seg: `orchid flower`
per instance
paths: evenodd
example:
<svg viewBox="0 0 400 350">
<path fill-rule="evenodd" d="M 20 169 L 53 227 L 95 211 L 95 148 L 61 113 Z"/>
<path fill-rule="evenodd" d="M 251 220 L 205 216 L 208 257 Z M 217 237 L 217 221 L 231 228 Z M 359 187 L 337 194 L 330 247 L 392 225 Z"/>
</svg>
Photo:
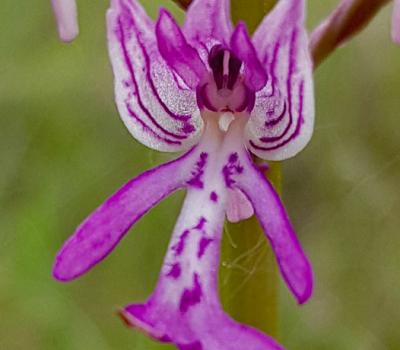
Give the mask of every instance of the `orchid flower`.
<svg viewBox="0 0 400 350">
<path fill-rule="evenodd" d="M 136 0 L 112 0 L 107 16 L 109 51 L 114 73 L 116 102 L 123 121 L 134 137 L 146 146 L 161 151 L 186 152 L 177 159 L 150 170 L 136 177 L 123 186 L 83 222 L 57 255 L 53 273 L 58 280 L 69 281 L 83 274 L 108 255 L 132 226 L 149 210 L 164 198 L 178 189 L 185 188 L 187 195 L 173 233 L 156 289 L 145 303 L 128 305 L 120 312 L 127 323 L 160 341 L 174 343 L 180 350 L 252 350 L 283 349 L 273 339 L 252 328 L 235 322 L 223 312 L 218 296 L 217 280 L 222 230 L 226 214 L 233 222 L 245 218 L 255 213 L 274 251 L 281 272 L 287 284 L 299 303 L 307 302 L 312 292 L 312 268 L 301 247 L 278 195 L 273 187 L 253 162 L 251 154 L 267 160 L 282 160 L 293 156 L 305 147 L 313 131 L 314 107 L 312 65 L 308 49 L 308 39 L 304 26 L 305 0 L 281 0 L 259 26 L 251 39 L 243 22 L 232 27 L 229 0 L 195 0 L 188 10 L 185 23 L 181 29 L 166 9 L 161 9 L 156 24 L 151 20 Z"/>
<path fill-rule="evenodd" d="M 73 41 L 79 33 L 79 30 L 77 18 L 77 8 L 75 0 L 51 0 L 52 5 L 54 13 L 56 18 L 59 36 L 62 41 L 67 42 Z"/>
</svg>

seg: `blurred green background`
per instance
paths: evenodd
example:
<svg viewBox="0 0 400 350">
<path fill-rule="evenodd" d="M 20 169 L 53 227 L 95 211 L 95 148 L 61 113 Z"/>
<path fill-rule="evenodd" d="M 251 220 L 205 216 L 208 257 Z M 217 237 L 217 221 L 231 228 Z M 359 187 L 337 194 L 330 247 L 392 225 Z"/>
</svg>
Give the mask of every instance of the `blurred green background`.
<svg viewBox="0 0 400 350">
<path fill-rule="evenodd" d="M 117 308 L 130 302 L 144 299 L 152 292 L 183 194 L 177 194 L 164 201 L 140 221 L 109 258 L 84 277 L 69 284 L 56 283 L 49 273 L 55 253 L 81 220 L 117 188 L 134 175 L 171 157 L 148 150 L 131 138 L 120 120 L 113 102 L 112 77 L 106 49 L 104 16 L 108 1 L 79 1 L 81 34 L 76 42 L 67 46 L 58 41 L 51 10 L 47 1 L 28 1 L 2 0 L 0 48 L 0 349 L 59 350 L 91 349 L 102 350 L 120 349 L 155 350 L 170 349 L 124 327 L 114 313 Z M 315 296 L 306 306 L 298 307 L 285 287 L 281 285 L 279 341 L 290 350 L 400 350 L 400 190 L 400 48 L 393 45 L 389 38 L 390 6 L 379 14 L 370 27 L 343 49 L 338 50 L 316 72 L 317 119 L 314 137 L 310 145 L 297 157 L 284 163 L 284 199 L 300 238 L 314 265 L 316 278 Z M 337 2 L 330 1 L 310 1 L 309 24 L 311 29 Z M 170 1 L 149 1 L 145 4 L 154 16 L 160 4 L 179 12 Z"/>
</svg>

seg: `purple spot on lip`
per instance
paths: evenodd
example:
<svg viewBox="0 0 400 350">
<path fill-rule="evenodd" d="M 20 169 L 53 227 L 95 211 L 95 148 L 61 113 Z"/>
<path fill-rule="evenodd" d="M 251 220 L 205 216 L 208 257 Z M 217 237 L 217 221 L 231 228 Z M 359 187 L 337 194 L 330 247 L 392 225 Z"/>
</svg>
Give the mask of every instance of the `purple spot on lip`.
<svg viewBox="0 0 400 350">
<path fill-rule="evenodd" d="M 231 172 L 229 166 L 224 166 L 223 170 L 223 174 L 226 186 L 229 188 L 231 188 L 234 183 L 234 182 L 231 178 Z"/>
<path fill-rule="evenodd" d="M 188 344 L 178 344 L 178 348 L 181 350 L 203 350 L 202 344 L 198 341 Z"/>
<path fill-rule="evenodd" d="M 126 87 L 130 87 L 132 83 L 128 80 L 124 80 L 123 83 L 124 86 Z"/>
<path fill-rule="evenodd" d="M 232 153 L 229 157 L 229 163 L 235 163 L 238 159 L 238 155 L 235 151 L 235 153 Z"/>
<path fill-rule="evenodd" d="M 209 245 L 209 244 L 214 240 L 209 238 L 203 237 L 202 237 L 199 244 L 198 251 L 197 255 L 199 259 L 204 255 L 206 250 Z"/>
<path fill-rule="evenodd" d="M 202 189 L 204 186 L 202 179 L 202 177 L 204 173 L 204 168 L 206 165 L 208 157 L 208 153 L 202 152 L 200 155 L 199 159 L 196 164 L 196 169 L 192 173 L 193 177 L 186 183 L 188 184 L 195 187 Z"/>
<path fill-rule="evenodd" d="M 165 343 L 171 343 L 172 341 L 172 339 L 167 335 L 163 335 L 162 337 L 158 338 L 158 341 Z"/>
<path fill-rule="evenodd" d="M 179 278 L 181 274 L 181 267 L 179 263 L 174 263 L 170 271 L 167 275 L 169 277 L 171 277 L 175 279 Z"/>
<path fill-rule="evenodd" d="M 210 194 L 210 200 L 214 202 L 217 202 L 218 200 L 218 196 L 216 192 L 212 191 Z"/>
<path fill-rule="evenodd" d="M 194 228 L 195 229 L 202 230 L 204 226 L 207 221 L 206 218 L 202 217 L 201 217 L 198 223 Z"/>
<path fill-rule="evenodd" d="M 182 254 L 185 244 L 185 242 L 190 232 L 189 230 L 185 230 L 180 237 L 179 242 L 171 248 L 174 250 L 175 250 L 175 255 L 180 256 L 178 255 Z"/>
<path fill-rule="evenodd" d="M 193 282 L 194 284 L 192 289 L 185 289 L 182 295 L 180 302 L 179 308 L 182 313 L 186 313 L 190 307 L 195 305 L 197 304 L 201 301 L 202 295 L 202 291 L 200 283 L 198 274 L 195 273 L 193 277 Z"/>
<path fill-rule="evenodd" d="M 225 181 L 225 185 L 229 188 L 230 188 L 234 185 L 236 181 L 232 178 L 232 175 L 237 174 L 241 174 L 245 171 L 244 170 L 243 166 L 240 165 L 239 158 L 238 154 L 236 152 L 229 155 L 228 161 L 222 170 L 223 176 Z"/>
</svg>

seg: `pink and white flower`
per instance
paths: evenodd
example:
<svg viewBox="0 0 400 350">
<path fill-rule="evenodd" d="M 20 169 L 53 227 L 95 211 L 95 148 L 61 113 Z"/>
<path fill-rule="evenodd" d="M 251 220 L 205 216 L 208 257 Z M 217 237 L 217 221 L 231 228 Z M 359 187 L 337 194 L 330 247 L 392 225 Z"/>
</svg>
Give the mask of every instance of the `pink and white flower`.
<svg viewBox="0 0 400 350">
<path fill-rule="evenodd" d="M 252 328 L 235 322 L 223 312 L 218 296 L 217 280 L 222 229 L 226 214 L 234 221 L 256 214 L 275 253 L 278 264 L 285 281 L 299 303 L 307 302 L 312 292 L 312 268 L 301 247 L 279 197 L 273 187 L 252 161 L 252 154 L 267 160 L 282 160 L 294 156 L 306 146 L 313 132 L 314 106 L 312 64 L 308 49 L 308 38 L 304 27 L 305 7 L 304 0 L 281 0 L 259 26 L 251 39 L 244 24 L 231 25 L 229 0 L 195 0 L 189 8 L 184 26 L 180 28 L 168 12 L 162 8 L 156 24 L 151 20 L 136 0 L 112 0 L 107 16 L 109 51 L 114 73 L 116 102 L 123 121 L 134 137 L 148 147 L 161 151 L 185 152 L 181 157 L 137 176 L 122 187 L 83 222 L 57 255 L 53 272 L 58 280 L 69 281 L 85 273 L 110 253 L 133 225 L 150 209 L 176 189 L 185 188 L 187 192 L 182 210 L 175 227 L 156 289 L 145 303 L 128 305 L 120 312 L 128 324 L 145 332 L 159 341 L 174 343 L 180 350 L 250 350 L 283 349 L 273 339 Z"/>
</svg>

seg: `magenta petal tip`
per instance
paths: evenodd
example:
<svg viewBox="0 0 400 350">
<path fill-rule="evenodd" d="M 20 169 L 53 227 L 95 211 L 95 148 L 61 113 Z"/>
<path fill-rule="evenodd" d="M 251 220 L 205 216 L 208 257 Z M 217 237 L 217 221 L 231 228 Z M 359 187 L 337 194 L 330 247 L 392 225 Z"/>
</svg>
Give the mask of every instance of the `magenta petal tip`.
<svg viewBox="0 0 400 350">
<path fill-rule="evenodd" d="M 249 87 L 254 91 L 259 91 L 266 85 L 268 78 L 266 71 L 262 64 L 259 60 L 256 49 L 253 44 L 247 30 L 246 26 L 244 22 L 240 22 L 237 26 L 232 36 L 231 41 L 231 46 L 234 53 L 244 62 L 246 69 L 245 75 L 247 76 L 246 82 Z"/>
<path fill-rule="evenodd" d="M 302 305 L 309 301 L 313 294 L 314 281 L 312 271 L 310 265 L 309 272 L 309 276 L 305 279 L 306 281 L 306 286 L 302 294 L 297 295 L 297 301 L 299 305 Z"/>
<path fill-rule="evenodd" d="M 57 262 L 53 265 L 52 274 L 53 278 L 58 281 L 61 282 L 68 282 L 72 280 L 74 278 L 70 276 L 68 276 L 62 273 L 59 269 Z"/>
</svg>

